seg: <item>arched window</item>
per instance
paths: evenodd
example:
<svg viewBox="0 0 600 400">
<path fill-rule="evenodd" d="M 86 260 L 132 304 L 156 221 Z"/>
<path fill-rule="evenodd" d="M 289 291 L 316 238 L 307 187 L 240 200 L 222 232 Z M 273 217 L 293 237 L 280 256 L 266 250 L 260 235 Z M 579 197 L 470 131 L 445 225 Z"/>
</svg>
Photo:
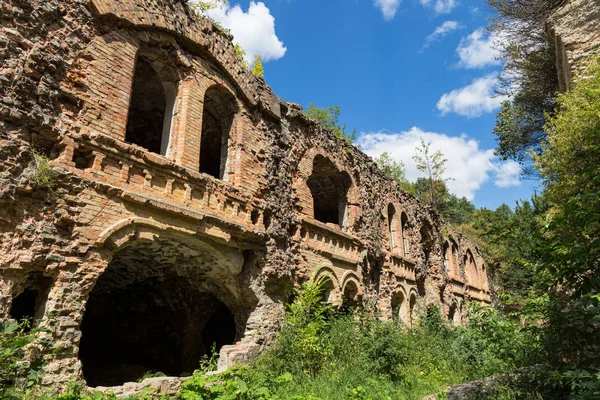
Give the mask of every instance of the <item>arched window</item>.
<svg viewBox="0 0 600 400">
<path fill-rule="evenodd" d="M 307 183 L 313 197 L 314 213 L 314 218 L 320 222 L 336 224 L 343 228 L 346 226 L 347 210 L 347 199 L 348 191 L 351 185 L 351 180 L 347 173 L 339 171 L 331 161 L 321 155 L 317 155 L 314 159 L 313 164 L 313 171 Z"/>
<path fill-rule="evenodd" d="M 409 309 L 409 315 L 411 328 L 413 325 L 414 320 L 415 322 L 416 317 L 415 313 L 416 301 L 416 296 L 414 293 L 410 296 Z"/>
<path fill-rule="evenodd" d="M 425 263 L 428 263 L 430 258 L 431 252 L 433 248 L 433 239 L 431 233 L 431 229 L 428 224 L 422 226 L 420 230 L 421 238 L 421 243 L 422 249 L 424 253 L 425 259 Z"/>
<path fill-rule="evenodd" d="M 389 203 L 387 213 L 388 228 L 389 244 L 389 248 L 390 252 L 394 252 L 397 247 L 396 241 L 397 243 L 397 214 L 395 208 L 392 204 Z"/>
<path fill-rule="evenodd" d="M 204 102 L 201 139 L 200 148 L 200 171 L 208 174 L 218 179 L 222 179 L 227 180 L 227 164 L 229 140 L 236 112 L 235 98 L 228 90 L 221 86 L 212 86 L 205 92 Z"/>
<path fill-rule="evenodd" d="M 343 294 L 342 307 L 347 308 L 354 308 L 358 306 L 359 302 L 358 296 L 359 290 L 355 282 L 350 280 L 346 285 L 344 289 Z"/>
<path fill-rule="evenodd" d="M 458 278 L 460 277 L 460 265 L 458 257 L 458 247 L 454 241 L 452 241 L 451 252 L 452 259 L 451 260 L 453 277 L 454 276 Z"/>
<path fill-rule="evenodd" d="M 177 93 L 178 78 L 158 61 L 153 61 L 146 55 L 140 53 L 136 61 L 125 137 L 126 141 L 140 146 L 151 152 L 167 156 L 169 145 L 174 106 Z"/>
<path fill-rule="evenodd" d="M 392 310 L 392 315 L 393 319 L 399 322 L 406 323 L 409 316 L 406 311 L 406 301 L 403 292 L 399 292 L 394 294 L 392 298 L 391 306 Z"/>
<path fill-rule="evenodd" d="M 446 241 L 444 244 L 443 250 L 444 256 L 444 269 L 449 275 L 451 272 L 450 266 L 451 262 L 451 251 L 449 243 Z"/>
<path fill-rule="evenodd" d="M 401 233 L 403 249 L 403 256 L 406 257 L 408 253 L 409 248 L 408 247 L 407 233 L 408 223 L 408 218 L 406 214 L 407 213 L 402 212 L 401 217 Z"/>
<path fill-rule="evenodd" d="M 478 282 L 478 273 L 473 254 L 470 250 L 467 250 L 465 257 L 465 269 L 467 276 L 467 280 L 471 286 L 475 286 Z"/>
</svg>

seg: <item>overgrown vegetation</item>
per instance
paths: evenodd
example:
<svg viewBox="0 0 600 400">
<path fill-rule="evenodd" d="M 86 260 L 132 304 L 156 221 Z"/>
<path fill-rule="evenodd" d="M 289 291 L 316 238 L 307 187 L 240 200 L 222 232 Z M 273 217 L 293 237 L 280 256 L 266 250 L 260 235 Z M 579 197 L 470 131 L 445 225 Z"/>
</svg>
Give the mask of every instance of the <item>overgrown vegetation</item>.
<svg viewBox="0 0 600 400">
<path fill-rule="evenodd" d="M 341 110 L 339 106 L 329 106 L 325 108 L 316 107 L 315 103 L 310 103 L 305 111 L 307 116 L 319 122 L 324 126 L 334 132 L 336 136 L 345 140 L 352 145 L 356 140 L 356 128 L 351 132 L 346 132 L 346 125 L 340 125 L 339 119 Z"/>
<path fill-rule="evenodd" d="M 536 355 L 536 336 L 525 330 L 518 329 L 518 324 L 490 308 L 472 307 L 470 325 L 466 327 L 454 327 L 447 324 L 437 308 L 431 308 L 422 314 L 420 324 L 411 330 L 397 321 L 382 321 L 371 313 L 362 311 L 352 314 L 339 313 L 333 306 L 322 302 L 320 285 L 305 284 L 287 311 L 284 326 L 272 347 L 251 366 L 232 370 L 220 375 L 207 377 L 200 373 L 185 384 L 180 398 L 187 399 L 355 399 L 422 399 L 423 395 L 441 392 L 448 385 L 510 370 L 534 362 Z"/>
<path fill-rule="evenodd" d="M 44 190 L 51 194 L 54 194 L 58 186 L 58 182 L 56 172 L 51 165 L 47 156 L 33 148 L 32 147 L 31 156 L 31 160 L 27 168 L 24 173 L 25 176 L 32 188 Z"/>
</svg>

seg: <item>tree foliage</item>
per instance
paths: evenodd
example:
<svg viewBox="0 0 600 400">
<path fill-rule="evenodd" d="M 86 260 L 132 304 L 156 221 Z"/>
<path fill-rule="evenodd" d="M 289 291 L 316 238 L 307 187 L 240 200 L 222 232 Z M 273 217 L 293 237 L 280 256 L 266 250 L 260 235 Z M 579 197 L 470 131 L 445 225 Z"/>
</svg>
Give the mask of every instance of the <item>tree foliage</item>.
<svg viewBox="0 0 600 400">
<path fill-rule="evenodd" d="M 340 106 L 329 106 L 325 108 L 316 107 L 315 103 L 310 103 L 304 113 L 309 117 L 316 120 L 327 128 L 332 130 L 336 136 L 345 140 L 352 145 L 356 140 L 356 128 L 351 132 L 346 132 L 346 125 L 341 126 L 339 120 L 341 111 Z"/>
<path fill-rule="evenodd" d="M 407 191 L 412 192 L 412 187 L 410 183 L 406 177 L 405 166 L 404 162 L 394 160 L 388 152 L 383 152 L 379 157 L 375 159 L 376 164 L 380 167 L 385 174 L 396 182 L 401 188 Z"/>
<path fill-rule="evenodd" d="M 256 55 L 254 59 L 252 70 L 253 75 L 254 75 L 260 78 L 264 79 L 264 77 L 263 58 L 261 57 L 262 56 Z"/>
<path fill-rule="evenodd" d="M 554 101 L 555 93 L 558 89 L 558 79 L 555 67 L 555 55 L 554 42 L 545 29 L 547 19 L 562 0 L 486 0 L 497 15 L 492 21 L 488 28 L 499 39 L 495 45 L 499 48 L 504 63 L 504 68 L 499 80 L 498 94 L 508 96 L 512 99 L 504 102 L 498 115 L 494 133 L 497 137 L 498 145 L 496 153 L 504 159 L 512 159 L 527 165 L 526 174 L 535 172 L 529 167 L 530 151 L 539 152 L 541 143 L 545 137 L 544 127 L 546 114 L 551 113 L 555 107 Z"/>
<path fill-rule="evenodd" d="M 440 150 L 432 152 L 430 148 L 430 143 L 426 143 L 421 137 L 421 147 L 417 147 L 413 158 L 417 164 L 417 169 L 425 175 L 425 180 L 421 181 L 427 185 L 427 191 L 418 196 L 423 201 L 434 209 L 439 209 L 440 204 L 446 188 L 444 183 L 450 179 L 444 177 L 446 159 Z"/>
</svg>

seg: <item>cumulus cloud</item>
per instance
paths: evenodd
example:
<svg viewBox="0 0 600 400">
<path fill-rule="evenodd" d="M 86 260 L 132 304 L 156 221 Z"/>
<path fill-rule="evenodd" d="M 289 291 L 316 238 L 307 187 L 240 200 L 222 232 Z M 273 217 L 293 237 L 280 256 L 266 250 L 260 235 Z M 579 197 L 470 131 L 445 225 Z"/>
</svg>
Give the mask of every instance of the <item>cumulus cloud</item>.
<svg viewBox="0 0 600 400">
<path fill-rule="evenodd" d="M 500 53 L 497 47 L 501 46 L 502 39 L 498 35 L 492 34 L 487 34 L 484 28 L 479 28 L 469 35 L 462 39 L 456 51 L 460 59 L 458 66 L 471 69 L 499 65 L 503 62 L 499 59 Z"/>
<path fill-rule="evenodd" d="M 244 12 L 239 5 L 232 6 L 227 3 L 226 5 L 207 11 L 207 15 L 215 20 L 231 31 L 234 38 L 234 43 L 239 44 L 246 52 L 246 60 L 251 63 L 257 55 L 263 57 L 263 61 L 276 60 L 284 56 L 287 50 L 283 43 L 277 36 L 275 32 L 275 20 L 270 11 L 263 2 L 257 2 L 251 1 L 248 10 Z"/>
<path fill-rule="evenodd" d="M 449 34 L 459 29 L 465 28 L 463 27 L 465 26 L 456 21 L 445 21 L 442 25 L 435 28 L 434 32 L 426 37 L 425 42 L 422 49 L 428 48 L 433 42 L 440 40 Z"/>
<path fill-rule="evenodd" d="M 458 0 L 420 0 L 421 4 L 426 7 L 432 8 L 436 14 L 446 14 L 451 12 L 458 4 Z"/>
<path fill-rule="evenodd" d="M 512 161 L 504 162 L 495 157 L 493 149 L 480 149 L 478 142 L 464 134 L 458 137 L 452 137 L 441 133 L 427 132 L 415 127 L 407 131 L 396 133 L 377 132 L 364 134 L 358 142 L 362 150 L 372 157 L 378 157 L 384 152 L 388 152 L 392 158 L 405 163 L 406 175 L 411 182 L 423 175 L 417 168 L 413 157 L 416 148 L 420 146 L 421 137 L 426 142 L 430 142 L 432 151 L 440 150 L 447 159 L 445 177 L 454 179 L 447 182 L 447 186 L 450 192 L 460 197 L 465 197 L 469 200 L 473 199 L 476 193 L 486 181 L 493 178 L 496 186 L 504 188 L 521 184 L 518 178 L 521 171 L 519 164 Z"/>
<path fill-rule="evenodd" d="M 492 112 L 500 107 L 501 103 L 508 98 L 501 96 L 495 96 L 494 91 L 497 81 L 497 74 L 493 73 L 481 78 L 476 79 L 470 84 L 462 88 L 443 94 L 437 104 L 438 109 L 443 116 L 451 112 L 470 118 L 474 118 L 486 113 Z"/>
<path fill-rule="evenodd" d="M 495 166 L 496 179 L 495 182 L 496 186 L 503 188 L 511 187 L 520 185 L 520 177 L 522 170 L 521 166 L 518 162 L 510 160 Z"/>
<path fill-rule="evenodd" d="M 399 7 L 401 0 L 374 0 L 374 5 L 382 11 L 385 20 L 389 20 L 393 19 Z"/>
</svg>

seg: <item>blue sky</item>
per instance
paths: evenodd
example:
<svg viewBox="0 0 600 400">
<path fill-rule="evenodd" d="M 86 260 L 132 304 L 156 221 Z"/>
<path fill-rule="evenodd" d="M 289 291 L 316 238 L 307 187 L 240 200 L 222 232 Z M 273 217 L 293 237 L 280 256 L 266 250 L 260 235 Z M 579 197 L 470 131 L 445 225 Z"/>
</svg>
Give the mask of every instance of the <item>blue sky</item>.
<svg viewBox="0 0 600 400">
<path fill-rule="evenodd" d="M 408 176 L 414 180 L 418 175 L 411 157 L 421 138 L 430 143 L 433 149 L 442 151 L 448 160 L 446 176 L 455 178 L 447 183 L 450 190 L 460 196 L 466 196 L 478 207 L 495 208 L 504 202 L 513 207 L 517 199 L 528 198 L 534 189 L 535 182 L 518 180 L 519 168 L 514 162 L 501 162 L 492 155 L 496 145 L 492 130 L 500 99 L 491 96 L 497 75 L 501 68 L 493 43 L 500 43 L 502 39 L 488 36 L 482 29 L 487 23 L 489 12 L 484 0 L 268 0 L 259 1 L 230 0 L 228 6 L 211 12 L 211 16 L 232 30 L 236 41 L 249 52 L 248 57 L 259 54 L 265 59 L 265 80 L 281 98 L 305 106 L 314 101 L 317 106 L 340 105 L 342 112 L 341 119 L 350 129 L 356 128 L 359 135 L 358 143 L 367 154 L 376 156 L 385 151 L 405 163 Z"/>
</svg>

